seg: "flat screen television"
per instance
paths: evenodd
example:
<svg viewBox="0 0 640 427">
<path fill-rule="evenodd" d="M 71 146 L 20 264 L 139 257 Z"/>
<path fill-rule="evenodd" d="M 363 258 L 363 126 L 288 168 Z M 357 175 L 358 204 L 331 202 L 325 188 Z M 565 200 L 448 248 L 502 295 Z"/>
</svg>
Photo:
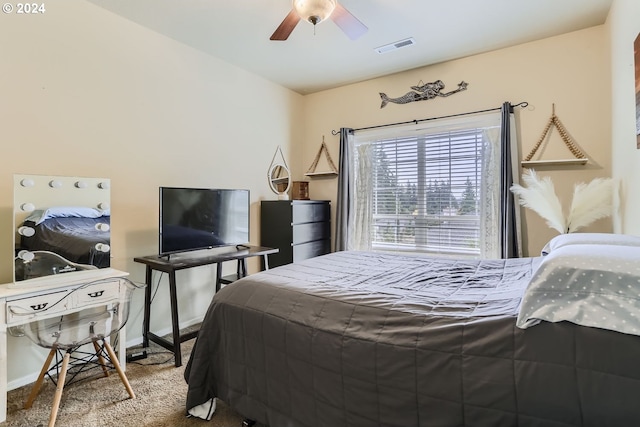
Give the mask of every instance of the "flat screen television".
<svg viewBox="0 0 640 427">
<path fill-rule="evenodd" d="M 159 187 L 159 257 L 177 253 L 224 246 L 241 245 L 249 242 L 249 190 Z"/>
</svg>

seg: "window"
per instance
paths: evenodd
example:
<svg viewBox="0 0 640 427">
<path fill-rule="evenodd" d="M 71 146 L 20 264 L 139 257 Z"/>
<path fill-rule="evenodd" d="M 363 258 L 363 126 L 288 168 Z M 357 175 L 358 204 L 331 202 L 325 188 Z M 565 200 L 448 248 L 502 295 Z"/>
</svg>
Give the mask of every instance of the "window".
<svg viewBox="0 0 640 427">
<path fill-rule="evenodd" d="M 499 179 L 498 155 L 500 120 L 499 114 L 491 114 L 481 118 L 466 118 L 435 124 L 389 129 L 382 131 L 357 133 L 354 138 L 351 157 L 354 162 L 352 169 L 355 194 L 350 225 L 354 231 L 350 244 L 351 249 L 420 252 L 435 254 L 476 257 L 491 257 L 498 244 L 497 240 L 499 188 L 495 181 Z"/>
</svg>

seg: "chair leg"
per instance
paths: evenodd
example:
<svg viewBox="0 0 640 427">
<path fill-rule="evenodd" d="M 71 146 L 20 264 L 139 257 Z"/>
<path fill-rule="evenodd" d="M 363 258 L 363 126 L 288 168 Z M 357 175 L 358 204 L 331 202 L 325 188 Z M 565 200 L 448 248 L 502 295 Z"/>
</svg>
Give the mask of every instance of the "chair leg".
<svg viewBox="0 0 640 427">
<path fill-rule="evenodd" d="M 70 353 L 66 352 L 64 356 L 62 366 L 58 377 L 55 395 L 50 417 L 48 427 L 54 427 L 60 403 L 63 390 L 65 383 L 66 375 L 70 358 Z"/>
<path fill-rule="evenodd" d="M 107 367 L 106 362 L 104 358 L 100 349 L 100 347 L 97 341 L 93 341 L 93 345 L 95 350 L 98 357 L 98 360 L 101 366 L 104 373 L 104 376 L 107 377 L 109 376 L 109 368 Z"/>
<path fill-rule="evenodd" d="M 135 399 L 135 394 L 126 376 L 119 363 L 115 353 L 112 348 L 106 340 L 103 340 L 103 343 L 115 368 L 127 391 L 129 395 L 132 399 Z"/>
<path fill-rule="evenodd" d="M 52 348 L 34 385 L 27 400 L 24 405 L 24 409 L 29 409 L 32 405 L 38 395 L 43 383 L 45 376 L 49 369 L 51 362 L 53 358 L 56 353 L 56 349 Z"/>
</svg>

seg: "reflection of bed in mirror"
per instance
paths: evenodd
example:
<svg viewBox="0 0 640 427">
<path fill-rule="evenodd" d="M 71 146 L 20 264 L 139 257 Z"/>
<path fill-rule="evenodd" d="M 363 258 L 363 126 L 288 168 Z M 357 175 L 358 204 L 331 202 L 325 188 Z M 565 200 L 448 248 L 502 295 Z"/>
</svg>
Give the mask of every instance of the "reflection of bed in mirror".
<svg viewBox="0 0 640 427">
<path fill-rule="evenodd" d="M 109 179 L 29 175 L 14 175 L 14 244 L 15 249 L 14 268 L 14 278 L 15 282 L 47 275 L 66 273 L 81 270 L 110 267 L 110 210 Z M 49 260 L 49 253 L 62 257 L 67 267 L 47 268 L 39 268 L 44 263 L 43 258 Z"/>
<path fill-rule="evenodd" d="M 109 240 L 110 216 L 109 211 L 102 211 L 98 209 L 77 207 L 58 207 L 44 210 L 35 210 L 20 226 L 33 230 L 21 235 L 18 249 L 32 251 L 49 251 L 54 252 L 72 262 L 91 265 L 101 268 L 110 267 Z"/>
</svg>

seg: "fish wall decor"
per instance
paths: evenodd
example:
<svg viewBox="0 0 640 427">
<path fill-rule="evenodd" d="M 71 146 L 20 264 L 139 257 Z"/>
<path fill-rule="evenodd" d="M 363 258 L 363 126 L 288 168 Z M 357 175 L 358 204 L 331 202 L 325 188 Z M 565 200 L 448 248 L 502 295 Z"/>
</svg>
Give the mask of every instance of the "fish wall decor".
<svg viewBox="0 0 640 427">
<path fill-rule="evenodd" d="M 431 83 L 421 84 L 422 80 L 417 86 L 411 86 L 412 91 L 398 98 L 390 98 L 384 93 L 379 93 L 382 101 L 380 108 L 383 108 L 390 102 L 398 104 L 404 104 L 416 101 L 428 100 L 437 97 L 446 97 L 467 89 L 468 83 L 463 81 L 459 83 L 457 89 L 449 92 L 441 92 L 445 85 L 441 80 L 437 80 Z"/>
</svg>

